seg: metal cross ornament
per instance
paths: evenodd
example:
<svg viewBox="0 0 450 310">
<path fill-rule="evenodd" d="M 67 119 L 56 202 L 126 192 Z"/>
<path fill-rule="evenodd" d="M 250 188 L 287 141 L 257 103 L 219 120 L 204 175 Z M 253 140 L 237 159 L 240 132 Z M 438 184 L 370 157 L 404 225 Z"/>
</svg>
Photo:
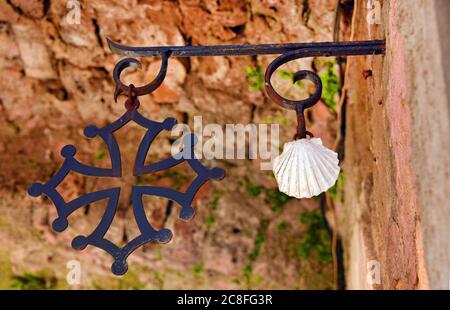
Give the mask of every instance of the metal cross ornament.
<svg viewBox="0 0 450 310">
<path fill-rule="evenodd" d="M 287 99 L 278 94 L 272 86 L 270 79 L 275 70 L 285 63 L 302 57 L 366 55 L 384 54 L 384 41 L 273 44 L 253 45 L 145 47 L 128 47 L 108 41 L 110 48 L 114 53 L 133 57 L 162 57 L 160 72 L 151 83 L 140 87 L 123 84 L 120 79 L 121 72 L 129 67 L 141 66 L 135 58 L 126 58 L 116 64 L 113 75 L 116 86 L 114 97 L 115 101 L 120 94 L 128 97 L 125 103 L 126 111 L 118 120 L 104 127 L 89 126 L 85 128 L 84 135 L 89 138 L 100 137 L 107 146 L 111 162 L 111 168 L 101 168 L 83 164 L 74 158 L 77 151 L 73 145 L 67 145 L 60 150 L 65 162 L 50 180 L 45 183 L 33 183 L 27 191 L 33 198 L 44 194 L 54 203 L 58 216 L 53 222 L 52 226 L 55 231 L 62 232 L 69 226 L 68 217 L 77 210 L 95 201 L 107 199 L 107 205 L 98 226 L 87 236 L 77 236 L 72 241 L 72 248 L 81 250 L 89 245 L 102 249 L 111 255 L 114 260 L 111 269 L 114 274 L 123 275 L 127 270 L 127 257 L 136 249 L 151 241 L 166 243 L 172 238 L 172 232 L 165 228 L 157 230 L 149 223 L 144 210 L 143 197 L 147 195 L 166 198 L 180 206 L 179 218 L 186 221 L 192 218 L 195 211 L 192 204 L 195 195 L 204 183 L 211 179 L 220 180 L 226 175 L 221 168 L 207 168 L 195 157 L 194 146 L 198 139 L 192 134 L 184 137 L 183 148 L 179 153 L 161 161 L 146 165 L 145 160 L 155 138 L 163 131 L 171 130 L 177 122 L 174 118 L 166 118 L 162 123 L 148 119 L 138 112 L 139 104 L 138 97 L 149 94 L 158 88 L 166 76 L 169 57 L 280 54 L 267 68 L 265 76 L 265 86 L 267 95 L 281 107 L 296 111 L 298 123 L 295 137 L 296 141 L 287 143 L 283 154 L 274 160 L 275 174 L 281 191 L 298 198 L 315 195 L 330 185 L 327 179 L 315 189 L 312 184 L 308 185 L 308 191 L 303 191 L 304 184 L 290 184 L 283 181 L 283 171 L 294 171 L 296 176 L 302 167 L 301 162 L 309 151 L 317 155 L 315 161 L 317 165 L 332 167 L 333 171 L 319 171 L 323 174 L 334 175 L 340 171 L 330 150 L 324 148 L 318 138 L 309 140 L 305 137 L 313 135 L 306 130 L 304 112 L 320 100 L 322 89 L 320 78 L 312 71 L 301 71 L 294 73 L 293 82 L 308 78 L 315 84 L 316 90 L 310 98 L 296 101 Z M 141 176 L 168 169 L 186 161 L 195 172 L 197 176 L 185 191 L 181 192 L 170 188 L 149 185 L 143 186 L 132 186 L 131 205 L 140 234 L 121 248 L 105 237 L 117 212 L 120 193 L 119 187 L 88 193 L 70 201 L 65 201 L 57 190 L 58 186 L 71 171 L 87 176 L 121 178 L 122 170 L 120 148 L 113 134 L 132 121 L 147 130 L 140 142 L 134 164 L 134 176 Z M 297 162 L 292 162 L 292 158 L 296 158 Z"/>
<path fill-rule="evenodd" d="M 183 148 L 179 153 L 158 162 L 146 165 L 145 161 L 148 152 L 155 138 L 164 130 L 171 130 L 177 122 L 174 118 L 167 118 L 162 122 L 157 122 L 146 118 L 138 112 L 139 102 L 138 97 L 150 89 L 156 88 L 155 84 L 151 85 L 142 92 L 142 88 L 136 88 L 132 85 L 126 87 L 119 81 L 120 73 L 127 67 L 138 63 L 133 59 L 125 59 L 117 64 L 114 74 L 117 84 L 116 98 L 125 90 L 128 94 L 128 98 L 125 104 L 127 110 L 118 120 L 104 127 L 89 126 L 85 128 L 84 135 L 89 138 L 100 137 L 106 144 L 111 161 L 111 168 L 99 168 L 83 164 L 74 158 L 77 151 L 73 145 L 67 145 L 62 148 L 61 154 L 65 159 L 58 172 L 46 183 L 35 183 L 31 185 L 28 191 L 30 195 L 36 197 L 44 194 L 51 199 L 56 208 L 58 216 L 53 222 L 52 226 L 55 231 L 62 232 L 68 227 L 68 217 L 77 210 L 95 201 L 106 199 L 108 200 L 102 219 L 92 233 L 87 236 L 77 236 L 72 241 L 72 248 L 81 250 L 90 245 L 100 248 L 110 254 L 114 259 L 111 269 L 114 274 L 122 276 L 128 269 L 126 259 L 134 250 L 151 241 L 166 243 L 172 238 L 172 232 L 168 229 L 156 230 L 149 222 L 144 211 L 143 196 L 148 195 L 163 197 L 177 203 L 181 207 L 179 218 L 188 222 L 193 216 L 195 211 L 191 205 L 195 195 L 204 183 L 211 179 L 220 179 L 224 177 L 224 171 L 219 168 L 209 169 L 201 164 L 199 160 L 195 158 L 194 147 L 197 140 L 193 134 L 184 136 Z M 186 161 L 192 169 L 196 172 L 197 176 L 183 193 L 170 188 L 154 186 L 132 186 L 131 203 L 134 215 L 140 234 L 121 248 L 109 240 L 105 239 L 105 235 L 110 227 L 118 208 L 120 191 L 119 187 L 93 192 L 79 197 L 71 201 L 66 202 L 56 189 L 57 187 L 71 171 L 88 176 L 121 178 L 121 156 L 119 146 L 114 136 L 114 132 L 120 129 L 131 121 L 147 130 L 139 145 L 135 160 L 133 174 L 139 176 L 158 172 L 173 167 Z"/>
</svg>

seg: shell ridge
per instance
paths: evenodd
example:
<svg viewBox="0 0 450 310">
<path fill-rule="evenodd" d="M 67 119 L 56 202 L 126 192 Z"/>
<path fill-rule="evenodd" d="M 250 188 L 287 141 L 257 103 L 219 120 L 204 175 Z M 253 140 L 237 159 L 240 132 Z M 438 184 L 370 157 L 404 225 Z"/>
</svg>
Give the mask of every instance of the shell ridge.
<svg viewBox="0 0 450 310">
<path fill-rule="evenodd" d="M 329 175 L 327 170 L 323 165 L 321 161 L 320 156 L 319 157 L 316 153 L 314 157 L 313 155 L 312 161 L 314 162 L 315 168 L 315 177 L 321 188 L 324 188 L 328 186 L 329 182 L 327 182 L 331 177 L 331 175 Z"/>
<path fill-rule="evenodd" d="M 320 158 L 321 162 L 325 167 L 327 171 L 328 172 L 329 172 L 332 178 L 333 178 L 337 177 L 335 175 L 339 173 L 340 169 L 339 164 L 339 160 L 337 159 L 337 155 L 336 153 L 336 158 L 331 158 L 331 162 L 329 156 L 325 156 L 323 153 L 319 153 L 318 156 Z"/>
<path fill-rule="evenodd" d="M 314 172 L 310 158 L 311 153 L 308 153 L 305 157 L 308 159 L 304 161 L 306 168 L 307 166 L 306 172 L 307 178 L 306 178 L 309 191 L 309 194 L 307 198 L 309 198 L 317 194 L 318 194 L 319 189 L 318 188 L 317 181 L 315 177 Z"/>
<path fill-rule="evenodd" d="M 313 194 L 317 193 L 319 190 L 320 185 L 318 184 L 318 180 L 316 175 L 316 171 L 318 170 L 314 160 L 315 154 L 316 153 L 310 150 L 306 155 L 305 153 L 306 161 L 307 163 L 309 168 L 307 172 L 308 178 L 307 176 L 307 180 L 310 190 L 310 195 Z"/>
<path fill-rule="evenodd" d="M 323 188 L 329 189 L 335 182 L 335 178 L 334 171 L 337 167 L 332 167 L 332 169 L 328 168 L 326 165 L 326 163 L 321 156 L 318 156 L 314 158 L 319 168 L 318 171 L 322 176 L 322 182 Z"/>
<path fill-rule="evenodd" d="M 305 163 L 305 156 L 307 150 L 305 147 L 300 154 L 301 156 L 301 170 L 297 171 L 297 174 L 299 186 L 298 185 L 299 193 L 297 194 L 297 198 L 307 197 L 310 196 L 310 188 L 308 183 L 307 172 L 307 166 Z M 303 146 L 306 146 L 304 145 L 306 141 L 302 141 Z"/>
<path fill-rule="evenodd" d="M 287 194 L 288 183 L 283 179 L 283 175 L 287 172 L 292 164 L 293 156 L 295 155 L 293 151 L 294 146 L 291 141 L 284 145 L 282 154 L 275 159 L 276 163 L 275 164 L 274 171 L 275 177 L 278 183 L 280 191 Z"/>
<path fill-rule="evenodd" d="M 287 150 L 285 154 L 283 154 L 279 157 L 280 159 L 280 163 L 279 168 L 277 172 L 278 175 L 283 175 L 288 169 L 291 163 L 292 157 L 294 156 L 293 147 L 294 146 L 290 146 Z"/>
<path fill-rule="evenodd" d="M 334 162 L 339 162 L 337 155 L 337 153 L 332 150 L 329 149 L 322 145 L 321 146 L 317 145 L 315 145 L 314 148 L 319 151 L 320 151 L 320 153 L 328 158 Z"/>
</svg>

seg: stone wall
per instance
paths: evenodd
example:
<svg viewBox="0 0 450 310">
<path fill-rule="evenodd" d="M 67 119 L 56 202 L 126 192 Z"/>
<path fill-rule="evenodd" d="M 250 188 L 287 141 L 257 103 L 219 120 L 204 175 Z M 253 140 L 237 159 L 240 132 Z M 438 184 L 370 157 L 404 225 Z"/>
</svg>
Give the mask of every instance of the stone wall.
<svg viewBox="0 0 450 310">
<path fill-rule="evenodd" d="M 317 215 L 318 200 L 288 200 L 278 193 L 272 173 L 259 170 L 260 161 L 243 160 L 205 161 L 207 165 L 219 165 L 227 170 L 226 180 L 210 183 L 196 198 L 197 217 L 188 223 L 177 220 L 177 207 L 155 198 L 145 201 L 148 218 L 155 227 L 168 227 L 174 231 L 174 239 L 167 245 L 149 244 L 131 256 L 127 275 L 118 279 L 110 274 L 111 257 L 93 248 L 78 252 L 70 248 L 72 237 L 92 231 L 102 214 L 104 204 L 97 202 L 70 217 L 70 229 L 58 235 L 49 227 L 57 214 L 48 199 L 33 199 L 25 193 L 31 182 L 48 180 L 61 164 L 60 148 L 68 142 L 77 146 L 79 159 L 89 164 L 107 167 L 110 162 L 100 141 L 87 141 L 81 131 L 88 124 L 103 125 L 114 120 L 124 112 L 122 102 L 114 103 L 112 71 L 118 58 L 107 49 L 106 38 L 128 45 L 197 45 L 321 41 L 332 41 L 336 0 L 252 0 L 204 1 L 113 0 L 81 1 L 80 25 L 67 23 L 67 0 L 1 0 L 0 5 L 0 238 L 0 288 L 157 288 L 171 289 L 208 288 L 226 289 L 231 288 L 333 288 L 333 276 L 329 239 L 320 240 L 306 256 L 307 238 L 324 234 L 299 221 L 301 214 Z M 387 39 L 386 56 L 348 58 L 346 115 L 325 101 L 319 102 L 308 115 L 308 128 L 329 147 L 334 147 L 339 123 L 345 128 L 344 191 L 335 187 L 333 196 L 338 216 L 337 228 L 343 241 L 347 287 L 351 289 L 398 289 L 447 288 L 450 269 L 449 223 L 450 218 L 449 191 L 449 113 L 448 30 L 449 5 L 447 0 L 383 0 L 380 25 L 368 25 L 367 18 L 369 0 L 343 1 L 346 5 L 341 23 L 342 39 L 351 39 L 351 4 L 355 3 L 353 40 Z M 202 115 L 204 123 L 280 123 L 281 143 L 292 139 L 296 116 L 279 108 L 267 99 L 258 83 L 249 88 L 245 70 L 264 69 L 275 56 L 244 57 L 170 59 L 168 77 L 158 90 L 141 100 L 141 113 L 159 121 L 171 115 L 193 127 L 193 115 Z M 150 179 L 136 179 L 130 173 L 141 131 L 132 126 L 117 135 L 124 158 L 124 176 L 122 180 L 101 181 L 73 174 L 58 188 L 67 200 L 92 191 L 113 186 L 128 188 L 137 182 L 184 188 L 192 174 L 186 166 Z M 108 237 L 120 244 L 137 234 L 129 208 L 130 190 L 124 190 L 119 205 L 119 211 Z M 340 71 L 333 58 L 296 60 L 283 68 L 287 70 L 312 69 L 323 75 L 331 63 L 333 77 Z M 161 63 L 156 59 L 142 59 L 143 69 L 124 74 L 125 81 L 140 85 L 154 77 Z M 83 271 L 81 285 L 69 287 L 65 280 L 67 261 L 79 259 Z M 308 96 L 310 87 L 295 87 L 276 75 L 273 83 L 286 95 L 298 98 Z M 367 284 L 367 263 L 378 260 L 381 268 L 381 284 Z M 161 159 L 169 155 L 171 139 L 165 136 L 157 141 L 159 148 L 149 154 L 149 159 Z"/>
<path fill-rule="evenodd" d="M 450 145 L 449 134 L 448 62 L 445 52 L 448 46 L 448 6 L 442 1 L 405 1 L 391 0 L 382 2 L 382 24 L 368 26 L 365 13 L 367 9 L 362 4 L 356 18 L 355 39 L 386 37 L 387 51 L 385 58 L 371 57 L 351 61 L 347 123 L 345 170 L 347 176 L 345 209 L 340 215 L 341 227 L 348 227 L 344 233 L 347 257 L 347 276 L 349 288 L 403 289 L 431 288 L 448 289 L 450 249 L 448 222 L 450 218 L 450 206 L 448 199 L 450 192 L 449 168 L 450 158 L 448 151 Z M 366 280 L 368 263 L 372 260 L 379 261 L 381 269 L 381 284 L 369 285 Z"/>
<path fill-rule="evenodd" d="M 43 281 L 46 287 L 64 288 L 68 261 L 74 259 L 81 261 L 82 277 L 81 288 L 217 288 L 329 288 L 333 286 L 331 260 L 317 261 L 313 250 L 309 259 L 299 256 L 299 248 L 304 244 L 308 226 L 300 223 L 300 213 L 318 209 L 316 200 L 288 201 L 278 192 L 271 172 L 259 170 L 259 161 L 233 160 L 205 163 L 209 165 L 220 165 L 228 171 L 224 181 L 210 183 L 196 198 L 197 217 L 188 223 L 177 220 L 178 207 L 170 208 L 166 201 L 148 200 L 146 210 L 153 225 L 170 227 L 174 232 L 174 239 L 167 245 L 150 244 L 129 257 L 130 271 L 121 279 L 110 274 L 111 257 L 90 247 L 81 252 L 70 249 L 70 242 L 77 234 L 92 231 L 102 214 L 105 205 L 100 201 L 70 216 L 70 229 L 58 235 L 49 228 L 56 215 L 53 205 L 46 199 L 30 198 L 25 190 L 33 181 L 47 181 L 62 162 L 59 149 L 70 142 L 78 148 L 77 158 L 85 163 L 107 167 L 109 162 L 104 146 L 98 141 L 87 141 L 81 130 L 91 124 L 101 126 L 114 120 L 124 112 L 122 101 L 114 104 L 112 72 L 118 57 L 111 54 L 106 43 L 106 36 L 117 42 L 132 45 L 195 45 L 324 41 L 332 40 L 335 0 L 311 1 L 238 1 L 182 0 L 178 1 L 116 0 L 81 1 L 80 25 L 67 23 L 67 16 L 74 10 L 66 8 L 68 1 L 0 0 L 0 187 L 0 287 L 26 287 Z M 275 56 L 253 57 L 212 57 L 170 60 L 168 75 L 163 85 L 153 94 L 141 99 L 141 113 L 158 121 L 171 115 L 193 127 L 193 115 L 202 115 L 204 123 L 281 123 L 282 144 L 291 138 L 295 130 L 295 113 L 287 113 L 268 100 L 260 87 L 249 89 L 245 68 L 265 68 Z M 67 200 L 91 191 L 118 185 L 123 186 L 119 213 L 107 236 L 120 244 L 138 234 L 129 205 L 131 184 L 154 181 L 161 186 L 183 187 L 192 175 L 185 166 L 151 180 L 136 180 L 129 171 L 142 132 L 132 126 L 120 131 L 117 136 L 123 152 L 124 178 L 120 181 L 97 180 L 72 173 L 58 189 Z M 330 146 L 333 142 L 335 118 L 322 102 L 315 108 L 310 128 Z M 143 69 L 123 74 L 126 81 L 140 86 L 152 79 L 160 64 L 158 59 L 142 59 Z M 149 158 L 165 158 L 170 152 L 170 136 L 160 138 L 158 149 L 151 151 Z M 289 64 L 287 70 L 312 69 L 312 58 Z M 307 96 L 308 89 L 286 89 L 295 95 Z M 326 69 L 326 62 L 316 64 L 315 70 Z M 283 85 L 291 86 L 285 78 Z"/>
</svg>

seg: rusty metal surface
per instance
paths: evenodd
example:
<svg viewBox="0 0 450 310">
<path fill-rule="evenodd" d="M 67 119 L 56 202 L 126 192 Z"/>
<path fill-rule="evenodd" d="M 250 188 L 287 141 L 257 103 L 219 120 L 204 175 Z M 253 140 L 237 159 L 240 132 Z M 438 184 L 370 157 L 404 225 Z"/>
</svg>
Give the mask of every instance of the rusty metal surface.
<svg viewBox="0 0 450 310">
<path fill-rule="evenodd" d="M 169 46 L 133 47 L 119 44 L 114 42 L 107 38 L 108 45 L 111 51 L 116 54 L 129 57 L 160 57 L 165 51 L 170 51 L 172 57 L 212 56 L 254 55 L 277 54 L 283 54 L 294 51 L 309 49 L 323 49 L 324 52 L 334 53 L 338 48 L 341 52 L 343 48 L 349 50 L 353 49 L 353 53 L 348 54 L 334 55 L 337 56 L 356 55 L 377 54 L 377 51 L 384 50 L 384 40 L 343 42 L 298 43 L 272 44 L 242 45 L 225 45 L 203 46 Z M 361 50 L 362 54 L 352 54 L 358 50 Z M 372 50 L 367 51 L 367 47 Z"/>
</svg>

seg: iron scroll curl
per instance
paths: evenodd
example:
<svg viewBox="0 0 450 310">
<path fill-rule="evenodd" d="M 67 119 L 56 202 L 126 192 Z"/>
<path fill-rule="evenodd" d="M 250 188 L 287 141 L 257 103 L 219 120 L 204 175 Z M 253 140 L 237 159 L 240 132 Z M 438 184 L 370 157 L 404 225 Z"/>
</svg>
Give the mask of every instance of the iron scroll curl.
<svg viewBox="0 0 450 310">
<path fill-rule="evenodd" d="M 320 77 L 315 72 L 307 70 L 301 70 L 294 73 L 292 80 L 293 83 L 303 80 L 309 80 L 315 85 L 315 91 L 311 96 L 305 99 L 299 100 L 294 100 L 288 99 L 279 94 L 274 88 L 271 82 L 271 78 L 277 69 L 286 63 L 299 58 L 303 57 L 301 52 L 293 51 L 280 56 L 270 63 L 265 72 L 264 78 L 265 82 L 265 90 L 270 99 L 283 108 L 296 111 L 297 117 L 297 130 L 294 139 L 299 139 L 306 138 L 306 135 L 312 136 L 314 135 L 306 130 L 306 123 L 304 115 L 305 110 L 315 105 L 321 99 L 322 93 L 322 83 Z"/>
<path fill-rule="evenodd" d="M 315 72 L 307 70 L 301 70 L 294 73 L 292 83 L 305 79 L 311 81 L 315 86 L 315 91 L 310 97 L 302 100 L 291 100 L 284 97 L 275 90 L 271 82 L 271 78 L 275 71 L 281 66 L 286 63 L 301 57 L 298 52 L 285 54 L 280 56 L 270 63 L 265 72 L 264 81 L 265 79 L 265 89 L 268 96 L 277 104 L 285 109 L 296 110 L 304 110 L 313 106 L 320 100 L 322 93 L 322 83 L 319 77 Z"/>
<path fill-rule="evenodd" d="M 134 58 L 126 58 L 119 61 L 116 65 L 113 72 L 113 77 L 115 84 L 115 89 L 114 98 L 116 102 L 119 95 L 125 94 L 130 95 L 133 91 L 133 96 L 137 97 L 149 94 L 156 90 L 163 82 L 166 76 L 168 67 L 168 61 L 171 53 L 169 50 L 162 53 L 161 56 L 162 60 L 160 69 L 157 75 L 154 80 L 147 84 L 143 86 L 136 87 L 129 85 L 124 84 L 120 79 L 121 73 L 126 69 L 130 67 L 136 68 L 141 68 L 142 66 L 138 60 Z"/>
</svg>

